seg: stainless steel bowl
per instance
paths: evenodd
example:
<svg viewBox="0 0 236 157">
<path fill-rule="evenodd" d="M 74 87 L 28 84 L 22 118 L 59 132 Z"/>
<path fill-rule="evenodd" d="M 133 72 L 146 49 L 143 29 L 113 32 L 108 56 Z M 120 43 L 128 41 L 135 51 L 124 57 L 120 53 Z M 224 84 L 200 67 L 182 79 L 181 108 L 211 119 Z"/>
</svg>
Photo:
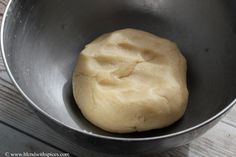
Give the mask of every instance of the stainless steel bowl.
<svg viewBox="0 0 236 157">
<path fill-rule="evenodd" d="M 134 0 L 73 0 L 69 1 L 55 0 L 11 0 L 4 16 L 1 32 L 1 45 L 3 57 L 10 76 L 18 89 L 37 111 L 38 115 L 59 132 L 78 142 L 82 147 L 102 152 L 117 154 L 147 154 L 160 152 L 189 142 L 202 134 L 211 127 L 235 104 L 236 86 L 236 2 L 232 0 Z M 92 125 L 82 116 L 73 99 L 71 87 L 71 76 L 79 52 L 83 49 L 84 45 L 96 37 L 104 33 L 127 27 L 138 28 L 172 40 L 177 42 L 188 61 L 188 86 L 190 94 L 188 108 L 183 118 L 168 128 L 129 134 L 114 134 L 106 132 Z"/>
</svg>

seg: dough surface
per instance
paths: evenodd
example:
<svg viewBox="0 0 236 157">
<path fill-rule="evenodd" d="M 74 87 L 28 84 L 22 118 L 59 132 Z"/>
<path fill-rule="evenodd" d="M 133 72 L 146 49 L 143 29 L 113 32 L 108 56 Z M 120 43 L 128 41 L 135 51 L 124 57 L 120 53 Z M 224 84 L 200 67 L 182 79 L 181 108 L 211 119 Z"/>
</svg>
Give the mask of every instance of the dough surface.
<svg viewBox="0 0 236 157">
<path fill-rule="evenodd" d="M 117 133 L 126 133 L 138 131 L 144 131 L 168 126 L 175 122 L 182 117 L 185 111 L 188 99 L 188 92 L 186 82 L 186 60 L 179 50 L 176 44 L 168 40 L 161 38 L 150 33 L 134 29 L 123 29 L 111 33 L 105 34 L 96 39 L 85 47 L 85 49 L 81 52 L 73 74 L 73 93 L 76 101 L 83 115 L 91 122 L 95 125 L 107 131 Z"/>
</svg>

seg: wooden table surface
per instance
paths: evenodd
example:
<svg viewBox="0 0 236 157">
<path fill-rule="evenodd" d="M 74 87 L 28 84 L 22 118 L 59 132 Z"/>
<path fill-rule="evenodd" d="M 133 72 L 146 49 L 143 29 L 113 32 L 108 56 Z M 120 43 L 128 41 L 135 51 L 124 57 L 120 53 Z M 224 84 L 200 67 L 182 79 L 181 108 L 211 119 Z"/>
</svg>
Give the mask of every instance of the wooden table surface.
<svg viewBox="0 0 236 157">
<path fill-rule="evenodd" d="M 16 152 L 49 152 L 53 153 L 62 152 L 66 152 L 70 153 L 70 156 L 77 156 L 82 157 L 99 156 L 107 157 L 112 155 L 102 154 L 90 151 L 80 147 L 80 146 L 59 134 L 53 130 L 42 121 L 39 119 L 30 106 L 19 93 L 12 83 L 5 69 L 1 55 L 0 56 L 0 157 L 5 157 L 4 153 L 9 152 L 15 153 Z M 232 110 L 214 127 L 205 134 L 191 143 L 187 145 L 172 149 L 167 152 L 157 155 L 152 155 L 152 157 L 236 157 L 236 106 L 234 106 Z M 8 0 L 0 0 L 0 20 L 2 20 L 2 16 Z"/>
</svg>

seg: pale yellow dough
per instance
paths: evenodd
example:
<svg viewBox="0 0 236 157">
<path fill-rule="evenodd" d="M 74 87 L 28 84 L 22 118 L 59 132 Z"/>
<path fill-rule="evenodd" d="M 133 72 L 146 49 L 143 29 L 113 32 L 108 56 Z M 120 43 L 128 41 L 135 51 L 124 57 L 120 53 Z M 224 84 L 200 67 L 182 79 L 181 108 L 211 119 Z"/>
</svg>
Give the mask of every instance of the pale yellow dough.
<svg viewBox="0 0 236 157">
<path fill-rule="evenodd" d="M 81 111 L 86 118 L 95 125 L 110 132 L 119 133 L 125 133 L 139 131 L 144 131 L 168 126 L 175 122 L 183 116 L 186 108 L 188 97 L 188 92 L 186 84 L 186 61 L 175 43 L 143 31 L 134 29 L 124 29 L 103 35 L 87 45 L 80 55 L 73 76 L 73 93 L 76 101 Z"/>
</svg>

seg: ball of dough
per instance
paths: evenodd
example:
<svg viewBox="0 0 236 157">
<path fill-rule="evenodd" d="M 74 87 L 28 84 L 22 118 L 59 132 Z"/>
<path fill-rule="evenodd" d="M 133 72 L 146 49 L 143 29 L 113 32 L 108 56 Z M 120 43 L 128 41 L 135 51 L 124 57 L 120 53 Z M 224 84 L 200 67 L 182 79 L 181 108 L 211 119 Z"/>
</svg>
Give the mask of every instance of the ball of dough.
<svg viewBox="0 0 236 157">
<path fill-rule="evenodd" d="M 95 125 L 107 131 L 117 133 L 126 133 L 138 131 L 144 131 L 168 126 L 180 119 L 185 111 L 188 98 L 188 92 L 186 84 L 186 60 L 179 50 L 176 44 L 170 41 L 140 30 L 132 29 L 123 29 L 111 33 L 105 34 L 88 44 L 80 54 L 73 76 L 73 93 L 76 101 L 83 115 L 91 122 Z"/>
</svg>

